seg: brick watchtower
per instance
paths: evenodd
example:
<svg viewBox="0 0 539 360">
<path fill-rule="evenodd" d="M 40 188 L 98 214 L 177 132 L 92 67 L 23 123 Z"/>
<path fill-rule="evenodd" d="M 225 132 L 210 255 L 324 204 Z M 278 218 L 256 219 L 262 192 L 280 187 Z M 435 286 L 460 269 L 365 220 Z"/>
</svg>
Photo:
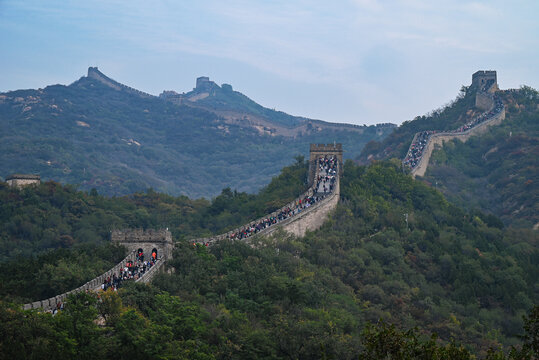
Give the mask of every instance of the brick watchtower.
<svg viewBox="0 0 539 360">
<path fill-rule="evenodd" d="M 158 259 L 169 259 L 172 255 L 173 243 L 171 233 L 168 229 L 149 229 L 145 230 L 141 229 L 127 229 L 125 230 L 113 230 L 111 233 L 111 241 L 116 244 L 125 246 L 129 252 L 141 249 L 148 260 L 150 255 L 155 249 Z"/>
<path fill-rule="evenodd" d="M 316 163 L 317 159 L 327 156 L 334 156 L 337 158 L 339 166 L 339 175 L 342 175 L 343 167 L 343 152 L 342 143 L 336 143 L 332 144 L 310 144 L 309 179 L 309 185 L 313 185 L 314 178 L 316 171 Z"/>
<path fill-rule="evenodd" d="M 494 106 L 494 101 L 493 94 L 500 89 L 499 88 L 497 82 L 497 75 L 496 71 L 489 70 L 487 71 L 479 71 L 475 72 L 472 76 L 472 81 L 471 88 L 475 89 L 476 93 L 476 97 L 475 106 L 483 111 L 487 111 L 491 110 Z"/>
<path fill-rule="evenodd" d="M 488 92 L 492 93 L 498 90 L 497 79 L 497 75 L 496 71 L 490 70 L 485 71 L 481 70 L 476 72 L 472 75 L 472 84 L 471 86 L 479 90 L 479 91 Z"/>
</svg>

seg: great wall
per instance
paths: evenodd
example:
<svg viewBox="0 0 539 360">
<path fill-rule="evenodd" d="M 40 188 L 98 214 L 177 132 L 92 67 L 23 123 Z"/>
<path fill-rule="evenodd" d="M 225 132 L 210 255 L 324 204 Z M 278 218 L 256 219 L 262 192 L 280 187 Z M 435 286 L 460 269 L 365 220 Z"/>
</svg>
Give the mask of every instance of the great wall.
<svg viewBox="0 0 539 360">
<path fill-rule="evenodd" d="M 425 175 L 432 153 L 436 146 L 443 146 L 444 142 L 457 139 L 465 143 L 470 137 L 485 133 L 490 126 L 497 125 L 501 123 L 505 118 L 505 107 L 495 92 L 499 90 L 497 83 L 496 71 L 478 71 L 472 75 L 472 83 L 471 88 L 477 90 L 476 94 L 475 107 L 485 111 L 471 122 L 472 125 L 467 128 L 463 127 L 453 131 L 442 132 L 426 131 L 416 133 L 412 141 L 406 156 L 403 160 L 403 164 L 409 167 L 413 177 Z"/>
<path fill-rule="evenodd" d="M 221 240 L 229 239 L 230 235 L 251 226 L 264 219 L 274 217 L 283 209 L 296 207 L 305 197 L 311 197 L 317 192 L 319 169 L 318 160 L 328 156 L 336 158 L 336 181 L 330 192 L 321 196 L 319 201 L 308 207 L 302 209 L 293 215 L 262 230 L 242 241 L 251 241 L 254 237 L 267 236 L 280 229 L 299 237 L 304 236 L 307 231 L 314 231 L 321 226 L 338 203 L 340 194 L 340 176 L 342 172 L 343 151 L 341 143 L 336 144 L 311 144 L 310 151 L 308 190 L 295 200 L 260 219 L 251 222 L 229 232 L 211 237 L 194 239 L 190 242 L 210 246 Z M 22 305 L 24 309 L 39 309 L 45 311 L 53 311 L 61 306 L 69 295 L 87 291 L 99 291 L 105 280 L 116 274 L 130 262 L 134 262 L 138 251 L 148 254 L 154 251 L 158 254 L 156 264 L 135 281 L 145 283 L 150 282 L 160 271 L 164 270 L 166 261 L 172 258 L 174 246 L 171 233 L 168 229 L 151 230 L 134 229 L 112 230 L 111 235 L 111 242 L 124 246 L 128 251 L 128 255 L 119 263 L 109 270 L 77 288 L 62 294 L 43 300 Z"/>
<path fill-rule="evenodd" d="M 242 241 L 250 241 L 254 237 L 267 236 L 279 229 L 299 237 L 304 236 L 307 231 L 313 231 L 321 227 L 331 212 L 336 207 L 340 197 L 340 179 L 343 169 L 343 149 L 340 143 L 332 144 L 311 144 L 308 177 L 308 190 L 296 199 L 270 214 L 223 234 L 209 237 L 192 239 L 191 243 L 210 246 L 220 241 L 233 238 L 233 234 L 237 234 L 247 228 L 251 228 L 269 218 L 275 218 L 288 208 L 300 209 L 291 216 L 262 229 Z M 158 255 L 156 264 L 135 281 L 137 282 L 148 283 L 161 271 L 165 269 L 166 261 L 172 258 L 174 244 L 170 231 L 166 229 L 154 230 L 127 229 L 111 231 L 111 241 L 125 247 L 128 251 L 128 255 L 111 269 L 75 289 L 47 299 L 22 305 L 24 309 L 40 309 L 46 311 L 52 311 L 60 306 L 69 295 L 86 291 L 99 291 L 104 281 L 122 269 L 130 262 L 134 261 L 139 250 L 148 253 L 155 251 Z M 467 129 L 450 132 L 426 132 L 428 136 L 424 139 L 421 132 L 415 135 L 403 164 L 409 166 L 410 154 L 422 141 L 422 147 L 416 162 L 410 167 L 412 176 L 424 176 L 432 152 L 436 145 L 443 145 L 444 141 L 455 139 L 465 141 L 472 136 L 484 133 L 489 126 L 499 124 L 505 117 L 505 108 L 495 93 L 498 89 L 495 71 L 477 71 L 472 78 L 472 86 L 477 87 L 476 107 L 486 111 L 481 115 L 487 118 L 475 123 Z M 334 186 L 310 207 L 298 208 L 302 199 L 313 197 L 318 191 L 319 166 L 318 160 L 329 156 L 336 159 L 336 173 Z M 95 68 L 89 68 L 88 75 L 118 90 L 122 89 L 144 97 L 153 96 L 118 83 L 104 75 Z"/>
</svg>

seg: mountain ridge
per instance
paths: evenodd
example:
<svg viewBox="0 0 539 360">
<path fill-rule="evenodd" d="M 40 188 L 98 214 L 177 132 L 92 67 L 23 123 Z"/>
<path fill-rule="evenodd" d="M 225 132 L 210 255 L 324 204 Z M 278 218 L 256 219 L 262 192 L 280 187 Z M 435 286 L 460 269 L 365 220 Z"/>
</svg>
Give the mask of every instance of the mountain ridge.
<svg viewBox="0 0 539 360">
<path fill-rule="evenodd" d="M 369 140 L 382 138 L 393 130 L 393 125 L 361 127 L 361 132 L 349 132 L 350 126 L 330 125 L 324 130 L 304 124 L 301 132 L 285 135 L 267 130 L 261 125 L 240 121 L 229 121 L 215 112 L 204 108 L 171 103 L 123 85 L 107 77 L 84 76 L 67 86 L 54 84 L 43 89 L 18 90 L 0 94 L 0 150 L 3 154 L 0 174 L 6 176 L 12 173 L 39 173 L 44 180 L 53 179 L 61 182 L 79 184 L 84 191 L 96 188 L 99 192 L 110 195 L 122 195 L 151 188 L 172 194 L 183 194 L 191 197 L 214 196 L 227 187 L 233 187 L 240 191 L 253 192 L 265 185 L 284 166 L 290 164 L 297 155 L 306 154 L 310 143 L 342 142 L 348 152 L 347 157 L 353 158 Z"/>
</svg>

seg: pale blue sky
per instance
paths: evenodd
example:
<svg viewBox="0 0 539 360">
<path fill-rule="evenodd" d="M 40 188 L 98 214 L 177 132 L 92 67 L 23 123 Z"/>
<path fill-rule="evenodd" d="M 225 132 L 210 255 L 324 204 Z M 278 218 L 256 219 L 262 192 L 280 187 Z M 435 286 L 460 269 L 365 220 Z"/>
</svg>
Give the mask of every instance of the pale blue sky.
<svg viewBox="0 0 539 360">
<path fill-rule="evenodd" d="M 362 0 L 319 1 L 315 0 L 236 1 L 216 0 L 182 1 L 46 0 L 0 0 L 0 91 L 42 87 L 52 84 L 68 84 L 85 75 L 88 66 L 96 66 L 107 75 L 125 84 L 156 95 L 165 90 L 191 91 L 198 76 L 208 76 L 219 84 L 228 83 L 262 105 L 289 113 L 328 121 L 372 124 L 382 122 L 400 123 L 441 106 L 454 98 L 461 86 L 471 83 L 471 74 L 480 69 L 496 69 L 501 88 L 513 88 L 525 84 L 539 89 L 539 0 L 450 1 L 394 0 L 390 1 Z"/>
</svg>

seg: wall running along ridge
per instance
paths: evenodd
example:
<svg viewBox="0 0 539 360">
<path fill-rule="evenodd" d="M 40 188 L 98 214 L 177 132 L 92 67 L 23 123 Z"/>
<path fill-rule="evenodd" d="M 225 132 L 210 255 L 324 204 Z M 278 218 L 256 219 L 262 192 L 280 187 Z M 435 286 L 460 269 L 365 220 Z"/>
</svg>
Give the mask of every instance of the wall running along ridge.
<svg viewBox="0 0 539 360">
<path fill-rule="evenodd" d="M 122 261 L 106 272 L 91 280 L 77 288 L 62 294 L 47 299 L 26 304 L 23 305 L 23 309 L 27 310 L 30 309 L 41 309 L 45 311 L 51 311 L 57 308 L 57 304 L 64 303 L 65 299 L 70 295 L 86 291 L 98 291 L 106 278 L 116 273 L 127 264 L 128 261 L 135 261 L 136 255 L 134 250 L 128 254 Z M 139 280 L 142 280 L 150 272 L 146 272 Z M 162 261 L 158 261 L 155 267 Z M 149 270 L 153 270 L 153 268 Z"/>
<path fill-rule="evenodd" d="M 460 141 L 465 142 L 472 136 L 476 136 L 485 133 L 490 126 L 499 125 L 505 118 L 505 108 L 501 112 L 491 118 L 464 132 L 456 134 L 454 133 L 439 133 L 431 135 L 424 150 L 419 163 L 411 172 L 412 176 L 424 176 L 426 171 L 433 151 L 436 145 L 443 146 L 444 142 L 459 138 Z"/>
<path fill-rule="evenodd" d="M 341 163 L 337 160 L 337 175 L 334 190 L 320 201 L 296 214 L 291 217 L 270 226 L 243 240 L 247 241 L 254 237 L 262 235 L 268 236 L 279 228 L 296 236 L 301 237 L 305 235 L 306 231 L 313 231 L 321 227 L 331 211 L 337 206 L 340 194 L 340 181 Z M 269 217 L 277 217 L 278 214 L 288 208 L 293 208 L 299 200 L 313 195 L 317 183 L 314 183 L 306 192 L 296 199 L 270 214 L 223 234 L 215 236 L 203 238 L 193 239 L 192 242 L 196 243 L 212 245 L 217 242 L 223 240 L 247 227 L 254 226 Z M 316 163 L 315 179 L 318 174 L 318 167 Z"/>
<path fill-rule="evenodd" d="M 490 126 L 499 125 L 505 118 L 505 105 L 499 113 L 495 114 L 490 118 L 465 131 L 459 133 L 449 132 L 443 132 L 431 134 L 428 138 L 422 153 L 418 164 L 411 169 L 411 173 L 414 178 L 417 176 L 424 176 L 426 171 L 433 151 L 436 145 L 443 146 L 444 142 L 456 139 L 466 142 L 470 137 L 485 133 Z M 485 112 L 493 111 L 496 105 L 492 91 L 497 91 L 497 84 L 493 83 L 486 91 L 478 91 L 476 95 L 476 107 L 487 111 Z M 416 133 L 414 136 L 407 154 L 409 154 L 416 139 L 420 133 Z"/>
<path fill-rule="evenodd" d="M 99 291 L 105 279 L 118 273 L 121 268 L 125 267 L 128 261 L 135 261 L 137 248 L 143 248 L 145 256 L 149 255 L 147 248 L 158 248 L 158 262 L 134 282 L 149 283 L 162 270 L 164 270 L 165 261 L 172 257 L 173 244 L 170 231 L 161 229 L 157 230 L 128 229 L 126 230 L 115 230 L 111 232 L 111 241 L 127 247 L 130 252 L 122 261 L 106 272 L 83 285 L 68 292 L 43 300 L 22 305 L 25 310 L 38 309 L 49 311 L 56 309 L 58 304 L 62 304 L 69 295 L 85 291 Z M 333 155 L 338 159 L 336 181 L 333 191 L 327 195 L 323 199 L 298 213 L 263 230 L 243 240 L 247 241 L 259 235 L 269 235 L 277 230 L 281 229 L 298 237 L 304 236 L 307 231 L 313 231 L 321 227 L 329 215 L 336 207 L 340 196 L 340 176 L 342 172 L 342 144 L 336 144 L 340 146 L 327 145 L 327 152 L 316 152 L 317 158 L 327 155 Z M 191 242 L 211 245 L 218 241 L 227 239 L 229 235 L 236 233 L 246 227 L 258 224 L 263 220 L 270 217 L 276 217 L 282 211 L 288 208 L 293 208 L 300 200 L 313 195 L 317 185 L 314 181 L 310 188 L 298 198 L 274 212 L 227 233 L 212 237 L 193 239 Z M 311 155 L 310 167 L 315 167 L 314 178 L 318 176 L 319 169 L 318 164 Z"/>
</svg>

